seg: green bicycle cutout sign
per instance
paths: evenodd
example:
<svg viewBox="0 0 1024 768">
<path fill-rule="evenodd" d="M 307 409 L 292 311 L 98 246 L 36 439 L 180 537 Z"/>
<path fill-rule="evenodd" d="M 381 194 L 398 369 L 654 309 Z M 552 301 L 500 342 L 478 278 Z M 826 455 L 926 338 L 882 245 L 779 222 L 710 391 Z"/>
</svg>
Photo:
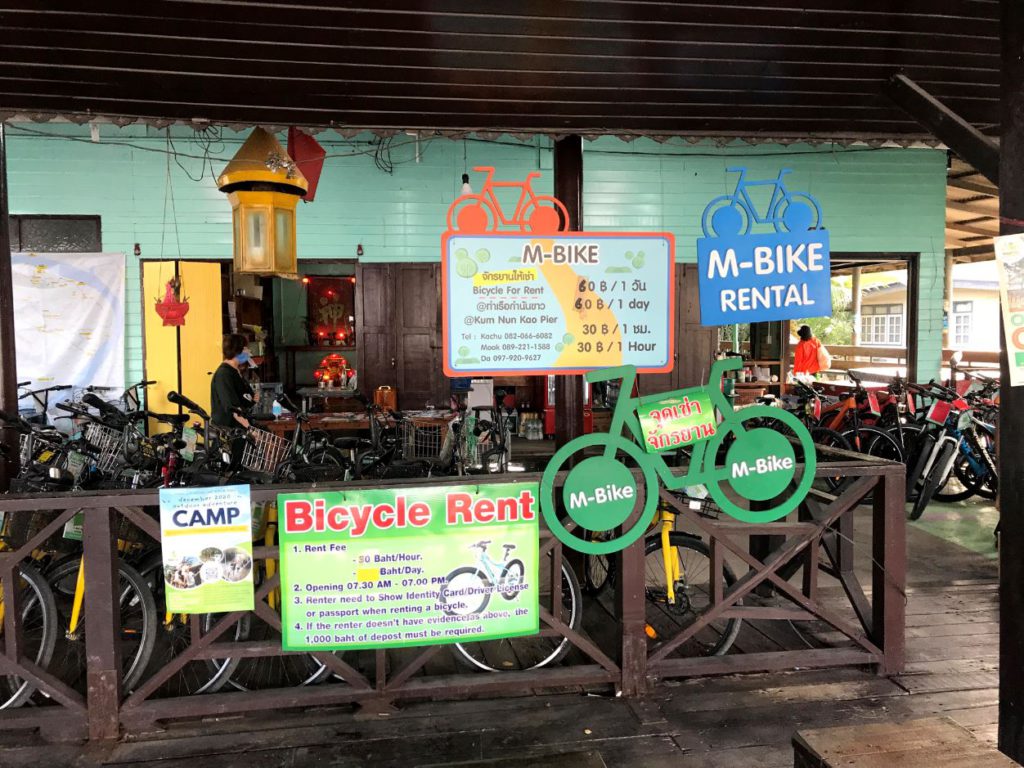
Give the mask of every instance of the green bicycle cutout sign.
<svg viewBox="0 0 1024 768">
<path fill-rule="evenodd" d="M 620 551 L 641 537 L 656 514 L 659 482 L 670 492 L 690 486 L 705 486 L 711 499 L 728 515 L 747 523 L 767 523 L 786 517 L 804 500 L 814 480 L 816 457 L 811 435 L 797 417 L 779 408 L 758 404 L 736 412 L 720 388 L 722 375 L 743 366 L 741 358 L 728 358 L 712 364 L 709 386 L 639 398 L 631 396 L 637 370 L 630 365 L 591 371 L 585 375 L 589 383 L 621 379 L 620 392 L 607 433 L 594 433 L 576 438 L 557 451 L 543 475 L 540 488 L 542 513 L 550 530 L 561 542 L 585 554 L 598 555 Z M 689 466 L 684 474 L 676 474 L 660 452 L 689 447 Z M 606 533 L 625 525 L 635 511 L 641 496 L 634 470 L 644 479 L 643 507 L 635 523 L 616 538 L 606 538 Z M 585 539 L 570 531 L 559 515 L 560 508 L 582 530 L 602 534 Z M 567 473 L 559 498 L 555 483 L 557 474 L 574 457 L 579 461 Z M 736 502 L 737 498 L 756 503 L 757 509 L 747 509 Z M 802 474 L 798 457 L 803 456 Z"/>
</svg>

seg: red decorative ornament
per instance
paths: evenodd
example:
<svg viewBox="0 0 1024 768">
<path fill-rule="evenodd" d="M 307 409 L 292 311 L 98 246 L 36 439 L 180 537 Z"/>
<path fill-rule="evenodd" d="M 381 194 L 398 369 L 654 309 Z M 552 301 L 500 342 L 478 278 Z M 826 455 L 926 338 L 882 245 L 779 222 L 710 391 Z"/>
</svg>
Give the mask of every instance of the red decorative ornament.
<svg viewBox="0 0 1024 768">
<path fill-rule="evenodd" d="M 182 326 L 185 322 L 185 317 L 189 310 L 189 305 L 187 297 L 182 301 L 180 297 L 181 282 L 179 278 L 175 278 L 167 282 L 165 294 L 162 300 L 158 298 L 155 303 L 156 312 L 162 318 L 164 326 Z"/>
</svg>

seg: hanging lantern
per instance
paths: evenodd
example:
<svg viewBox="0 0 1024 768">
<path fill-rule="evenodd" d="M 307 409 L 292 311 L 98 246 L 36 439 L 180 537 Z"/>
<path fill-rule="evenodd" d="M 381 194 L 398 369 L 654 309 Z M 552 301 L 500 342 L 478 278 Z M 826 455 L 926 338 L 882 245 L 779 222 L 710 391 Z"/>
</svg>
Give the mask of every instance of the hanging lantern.
<svg viewBox="0 0 1024 768">
<path fill-rule="evenodd" d="M 182 326 L 185 322 L 185 316 L 189 310 L 189 305 L 187 297 L 182 301 L 180 297 L 181 282 L 179 278 L 175 277 L 167 282 L 164 298 L 155 300 L 155 310 L 162 320 L 164 326 Z"/>
<path fill-rule="evenodd" d="M 233 215 L 234 272 L 298 279 L 297 266 L 295 213 L 298 200 L 308 191 L 308 182 L 274 136 L 257 126 L 218 178 L 218 188 L 228 195 Z"/>
</svg>

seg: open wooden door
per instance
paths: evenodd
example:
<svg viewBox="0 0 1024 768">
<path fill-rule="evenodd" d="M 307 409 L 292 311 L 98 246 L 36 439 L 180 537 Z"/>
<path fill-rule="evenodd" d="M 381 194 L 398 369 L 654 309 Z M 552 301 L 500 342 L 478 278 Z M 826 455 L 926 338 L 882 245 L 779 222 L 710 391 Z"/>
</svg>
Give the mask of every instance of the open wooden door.
<svg viewBox="0 0 1024 768">
<path fill-rule="evenodd" d="M 441 407 L 447 403 L 448 385 L 442 367 L 440 308 L 440 266 L 436 264 L 359 264 L 357 268 L 357 293 L 356 300 L 358 344 L 360 357 L 359 387 L 369 398 L 378 386 L 393 386 L 398 388 L 399 407 L 405 409 L 421 409 L 428 403 Z"/>
</svg>

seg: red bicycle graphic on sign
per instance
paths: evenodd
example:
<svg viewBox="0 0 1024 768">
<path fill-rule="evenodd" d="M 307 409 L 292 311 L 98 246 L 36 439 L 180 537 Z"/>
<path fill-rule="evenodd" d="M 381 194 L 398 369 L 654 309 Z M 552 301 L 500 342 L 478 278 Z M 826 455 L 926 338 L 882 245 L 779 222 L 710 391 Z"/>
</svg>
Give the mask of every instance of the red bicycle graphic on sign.
<svg viewBox="0 0 1024 768">
<path fill-rule="evenodd" d="M 519 231 L 537 234 L 552 234 L 562 231 L 568 231 L 568 211 L 558 199 L 548 195 L 537 195 L 532 191 L 531 180 L 541 176 L 541 172 L 529 172 L 523 182 L 498 182 L 493 180 L 495 167 L 474 167 L 474 172 L 486 172 L 487 176 L 479 194 L 466 194 L 456 199 L 449 208 L 447 222 L 449 231 L 473 234 L 500 231 L 504 228 L 518 227 Z M 495 193 L 496 188 L 518 188 L 521 192 L 511 217 L 505 215 Z"/>
</svg>

